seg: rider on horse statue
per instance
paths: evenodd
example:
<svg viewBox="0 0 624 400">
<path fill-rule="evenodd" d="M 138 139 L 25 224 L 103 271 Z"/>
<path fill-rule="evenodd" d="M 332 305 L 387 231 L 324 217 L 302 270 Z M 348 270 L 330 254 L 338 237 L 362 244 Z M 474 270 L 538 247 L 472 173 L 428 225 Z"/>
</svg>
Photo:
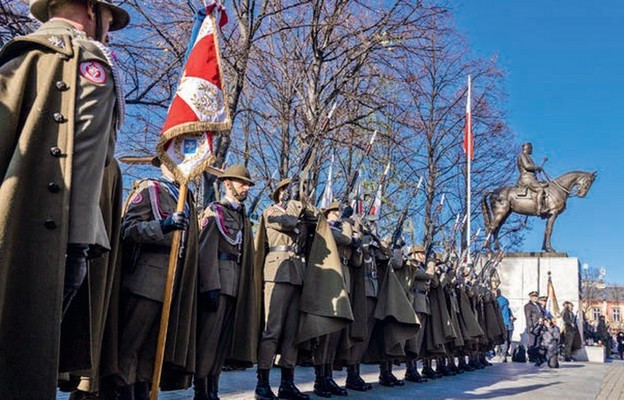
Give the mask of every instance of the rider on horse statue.
<svg viewBox="0 0 624 400">
<path fill-rule="evenodd" d="M 517 188 L 522 188 L 529 189 L 537 194 L 537 209 L 536 214 L 541 215 L 545 210 L 543 209 L 545 205 L 545 189 L 549 183 L 538 181 L 536 173 L 542 171 L 542 167 L 535 165 L 535 164 L 531 156 L 532 152 L 532 143 L 524 143 L 522 147 L 522 152 L 517 159 L 517 165 L 520 175 L 517 184 Z M 525 191 L 525 195 L 528 196 L 528 191 Z"/>
</svg>

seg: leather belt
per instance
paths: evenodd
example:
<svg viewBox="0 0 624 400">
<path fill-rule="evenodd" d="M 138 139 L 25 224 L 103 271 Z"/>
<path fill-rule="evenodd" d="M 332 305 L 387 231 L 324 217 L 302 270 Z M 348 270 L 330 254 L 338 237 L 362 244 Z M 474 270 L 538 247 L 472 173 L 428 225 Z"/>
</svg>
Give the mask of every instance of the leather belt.
<svg viewBox="0 0 624 400">
<path fill-rule="evenodd" d="M 293 246 L 289 246 L 284 245 L 280 246 L 277 246 L 269 247 L 269 252 L 295 252 L 295 248 Z"/>
<path fill-rule="evenodd" d="M 238 262 L 239 260 L 239 256 L 236 254 L 221 252 L 219 252 L 218 255 L 218 260 L 229 261 L 233 261 Z"/>
</svg>

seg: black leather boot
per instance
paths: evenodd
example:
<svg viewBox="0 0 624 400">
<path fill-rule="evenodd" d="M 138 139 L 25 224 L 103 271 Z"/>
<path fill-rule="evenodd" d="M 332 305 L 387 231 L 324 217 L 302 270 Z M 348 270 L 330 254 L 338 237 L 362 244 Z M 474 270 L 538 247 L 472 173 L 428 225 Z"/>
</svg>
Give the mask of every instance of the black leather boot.
<svg viewBox="0 0 624 400">
<path fill-rule="evenodd" d="M 450 357 L 448 360 L 447 364 L 447 368 L 455 375 L 464 373 L 464 371 L 458 368 L 456 364 L 455 365 L 455 361 L 454 357 Z"/>
<path fill-rule="evenodd" d="M 255 391 L 255 400 L 276 400 L 277 398 L 271 389 L 269 381 L 270 369 L 257 369 L 257 385 Z"/>
<path fill-rule="evenodd" d="M 459 357 L 459 363 L 458 368 L 464 371 L 470 372 L 475 370 L 476 369 L 466 363 L 466 357 L 463 355 Z"/>
<path fill-rule="evenodd" d="M 211 400 L 220 400 L 218 396 L 219 384 L 219 375 L 208 375 L 207 379 L 208 381 L 208 399 Z"/>
<path fill-rule="evenodd" d="M 325 374 L 327 382 L 328 387 L 332 395 L 341 396 L 348 396 L 348 391 L 345 389 L 340 387 L 333 379 L 333 369 L 332 364 L 325 364 Z"/>
<path fill-rule="evenodd" d="M 492 366 L 493 364 L 488 361 L 486 357 L 485 353 L 482 353 L 481 356 L 481 363 L 485 366 Z"/>
<path fill-rule="evenodd" d="M 208 378 L 203 378 L 201 379 L 195 378 L 193 384 L 194 393 L 194 397 L 193 400 L 209 400 L 208 393 Z"/>
<path fill-rule="evenodd" d="M 331 397 L 332 394 L 330 388 L 328 387 L 328 383 L 325 374 L 325 369 L 324 365 L 315 365 L 315 375 L 314 392 L 317 396 L 327 398 Z"/>
<path fill-rule="evenodd" d="M 409 360 L 406 362 L 406 366 L 407 366 L 405 375 L 404 380 L 417 383 L 428 382 L 426 381 L 428 380 L 421 376 L 417 369 L 417 362 L 414 360 Z"/>
<path fill-rule="evenodd" d="M 302 393 L 294 384 L 294 368 L 281 368 L 281 381 L 278 393 L 278 397 L 281 399 L 298 400 L 309 400 L 310 397 L 306 394 Z"/>
<path fill-rule="evenodd" d="M 347 371 L 346 388 L 349 389 L 363 392 L 368 390 L 367 384 L 361 377 L 359 374 L 359 369 L 357 364 L 355 365 L 347 365 Z"/>
</svg>

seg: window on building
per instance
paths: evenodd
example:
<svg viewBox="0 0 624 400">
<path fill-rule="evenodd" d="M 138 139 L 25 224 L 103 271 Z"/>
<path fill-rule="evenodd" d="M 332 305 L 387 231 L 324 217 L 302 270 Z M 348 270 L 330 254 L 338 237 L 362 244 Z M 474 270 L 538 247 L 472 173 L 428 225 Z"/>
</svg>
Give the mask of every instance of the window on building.
<svg viewBox="0 0 624 400">
<path fill-rule="evenodd" d="M 598 307 L 594 307 L 592 310 L 592 316 L 593 316 L 592 320 L 594 321 L 598 321 L 601 314 L 601 309 Z"/>
<path fill-rule="evenodd" d="M 620 322 L 621 320 L 620 312 L 620 308 L 618 307 L 614 307 L 612 310 L 612 321 L 615 322 Z"/>
</svg>

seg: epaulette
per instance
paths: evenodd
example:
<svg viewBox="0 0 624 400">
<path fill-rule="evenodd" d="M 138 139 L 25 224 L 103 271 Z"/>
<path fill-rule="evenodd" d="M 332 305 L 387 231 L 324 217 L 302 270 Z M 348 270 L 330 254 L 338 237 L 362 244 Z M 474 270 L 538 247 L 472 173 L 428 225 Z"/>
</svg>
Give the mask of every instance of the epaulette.
<svg viewBox="0 0 624 400">
<path fill-rule="evenodd" d="M 34 45 L 43 47 L 58 53 L 60 57 L 72 58 L 74 55 L 71 36 L 66 34 L 55 34 L 49 35 L 45 34 L 30 34 L 30 35 L 19 37 L 12 40 L 0 50 L 0 63 L 3 63 L 7 60 L 15 57 L 25 50 Z"/>
</svg>

